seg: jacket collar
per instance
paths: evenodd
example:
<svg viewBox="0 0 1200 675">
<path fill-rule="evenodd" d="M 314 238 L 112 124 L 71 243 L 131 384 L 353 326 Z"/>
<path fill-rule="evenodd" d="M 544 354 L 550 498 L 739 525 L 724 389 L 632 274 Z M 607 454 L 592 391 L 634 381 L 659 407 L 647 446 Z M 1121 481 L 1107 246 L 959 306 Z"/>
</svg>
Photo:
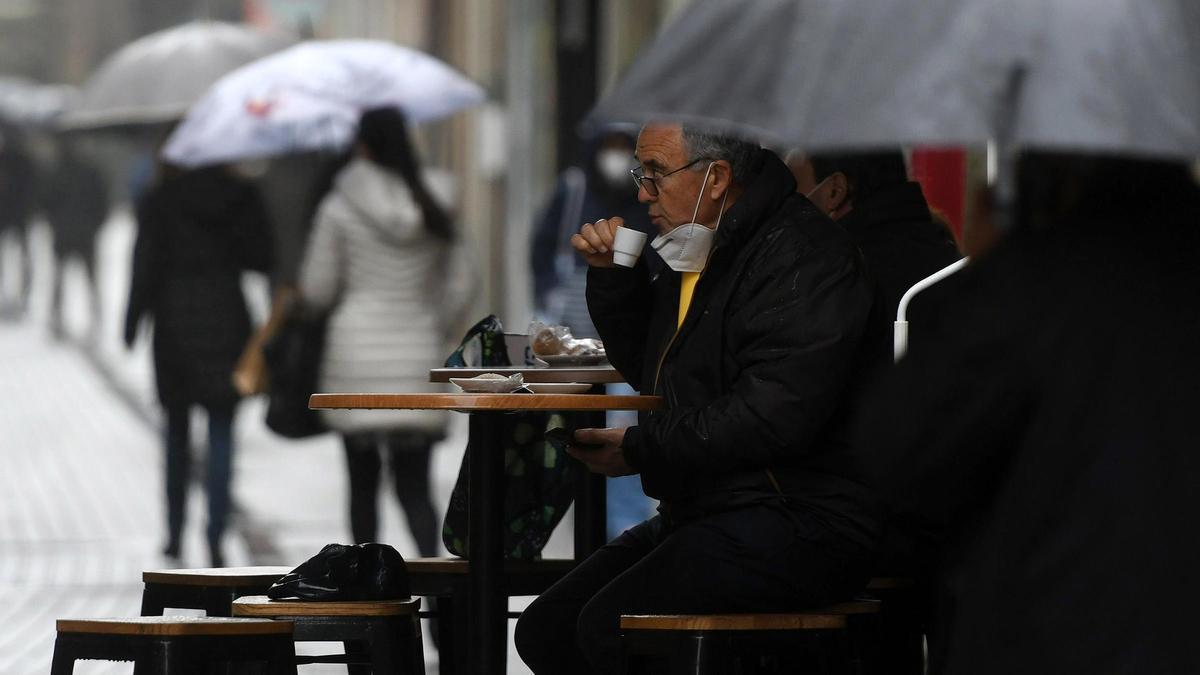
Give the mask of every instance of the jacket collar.
<svg viewBox="0 0 1200 675">
<path fill-rule="evenodd" d="M 784 201 L 795 193 L 796 186 L 794 178 L 783 162 L 773 153 L 767 150 L 760 150 L 754 162 L 759 166 L 757 170 L 747 182 L 744 192 L 733 206 L 726 212 L 716 233 L 714 245 L 718 247 L 741 246 L 773 214 L 778 211 Z"/>
</svg>

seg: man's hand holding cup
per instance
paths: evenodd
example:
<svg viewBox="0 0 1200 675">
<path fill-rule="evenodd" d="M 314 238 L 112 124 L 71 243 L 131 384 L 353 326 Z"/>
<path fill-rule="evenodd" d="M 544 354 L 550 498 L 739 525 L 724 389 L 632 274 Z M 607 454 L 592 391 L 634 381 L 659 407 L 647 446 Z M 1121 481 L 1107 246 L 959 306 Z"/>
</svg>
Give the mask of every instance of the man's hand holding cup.
<svg viewBox="0 0 1200 675">
<path fill-rule="evenodd" d="M 641 253 L 647 236 L 644 232 L 624 227 L 624 220 L 618 216 L 610 219 L 600 219 L 593 223 L 584 223 L 579 232 L 571 237 L 571 244 L 584 258 L 589 265 L 595 267 L 611 267 L 615 264 L 627 267 L 633 267 Z"/>
</svg>

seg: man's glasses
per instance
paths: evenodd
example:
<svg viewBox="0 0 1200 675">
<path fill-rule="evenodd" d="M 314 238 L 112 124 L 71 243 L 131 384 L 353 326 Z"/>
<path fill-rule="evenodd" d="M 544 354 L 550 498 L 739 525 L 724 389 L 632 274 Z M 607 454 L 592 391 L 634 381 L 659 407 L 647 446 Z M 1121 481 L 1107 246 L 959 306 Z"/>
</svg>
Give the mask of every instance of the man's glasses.
<svg viewBox="0 0 1200 675">
<path fill-rule="evenodd" d="M 630 169 L 630 173 L 639 189 L 644 188 L 650 196 L 655 197 L 659 195 L 659 190 L 658 181 L 659 181 L 669 176 L 694 166 L 695 164 L 709 158 L 703 157 L 698 157 L 687 164 L 674 170 L 670 171 L 658 176 L 645 176 L 641 167 L 637 167 Z"/>
</svg>

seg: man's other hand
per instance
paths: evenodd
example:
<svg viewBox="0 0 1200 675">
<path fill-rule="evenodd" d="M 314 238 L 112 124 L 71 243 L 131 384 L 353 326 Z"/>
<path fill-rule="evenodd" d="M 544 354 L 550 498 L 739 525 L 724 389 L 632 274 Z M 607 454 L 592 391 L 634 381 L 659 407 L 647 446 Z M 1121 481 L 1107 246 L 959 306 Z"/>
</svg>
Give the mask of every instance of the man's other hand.
<svg viewBox="0 0 1200 675">
<path fill-rule="evenodd" d="M 616 228 L 624 225 L 623 219 L 619 217 L 608 219 L 600 219 L 593 223 L 586 223 L 581 226 L 579 233 L 572 235 L 570 242 L 576 251 L 580 253 L 589 265 L 595 267 L 612 267 L 614 263 L 612 250 Z"/>
<path fill-rule="evenodd" d="M 587 466 L 590 471 L 612 477 L 631 475 L 638 473 L 625 462 L 621 445 L 627 428 L 612 428 L 592 429 L 577 429 L 573 437 L 576 443 L 588 445 L 587 448 L 572 444 L 567 447 L 567 452 Z"/>
</svg>

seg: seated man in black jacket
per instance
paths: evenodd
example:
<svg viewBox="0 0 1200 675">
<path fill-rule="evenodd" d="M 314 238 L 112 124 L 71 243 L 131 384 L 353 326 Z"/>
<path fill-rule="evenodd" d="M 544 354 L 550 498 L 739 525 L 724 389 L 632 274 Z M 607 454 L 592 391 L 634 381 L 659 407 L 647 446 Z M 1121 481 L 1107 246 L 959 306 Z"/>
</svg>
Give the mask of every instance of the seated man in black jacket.
<svg viewBox="0 0 1200 675">
<path fill-rule="evenodd" d="M 601 447 L 570 450 L 593 471 L 614 475 L 640 473 L 646 494 L 661 500 L 660 513 L 609 543 L 528 607 L 517 626 L 516 647 L 535 673 L 617 672 L 620 613 L 684 613 L 794 610 L 848 598 L 865 584 L 878 528 L 870 493 L 854 479 L 845 436 L 843 403 L 871 305 L 871 293 L 852 239 L 798 193 L 788 168 L 775 155 L 740 141 L 699 133 L 676 124 L 645 127 L 637 140 L 635 180 L 659 236 L 652 245 L 669 267 L 651 279 L 643 259 L 632 269 L 613 266 L 612 246 L 619 218 L 584 224 L 571 243 L 588 263 L 588 309 L 615 367 L 644 393 L 662 395 L 665 405 L 630 428 L 578 430 L 574 441 Z"/>
</svg>

